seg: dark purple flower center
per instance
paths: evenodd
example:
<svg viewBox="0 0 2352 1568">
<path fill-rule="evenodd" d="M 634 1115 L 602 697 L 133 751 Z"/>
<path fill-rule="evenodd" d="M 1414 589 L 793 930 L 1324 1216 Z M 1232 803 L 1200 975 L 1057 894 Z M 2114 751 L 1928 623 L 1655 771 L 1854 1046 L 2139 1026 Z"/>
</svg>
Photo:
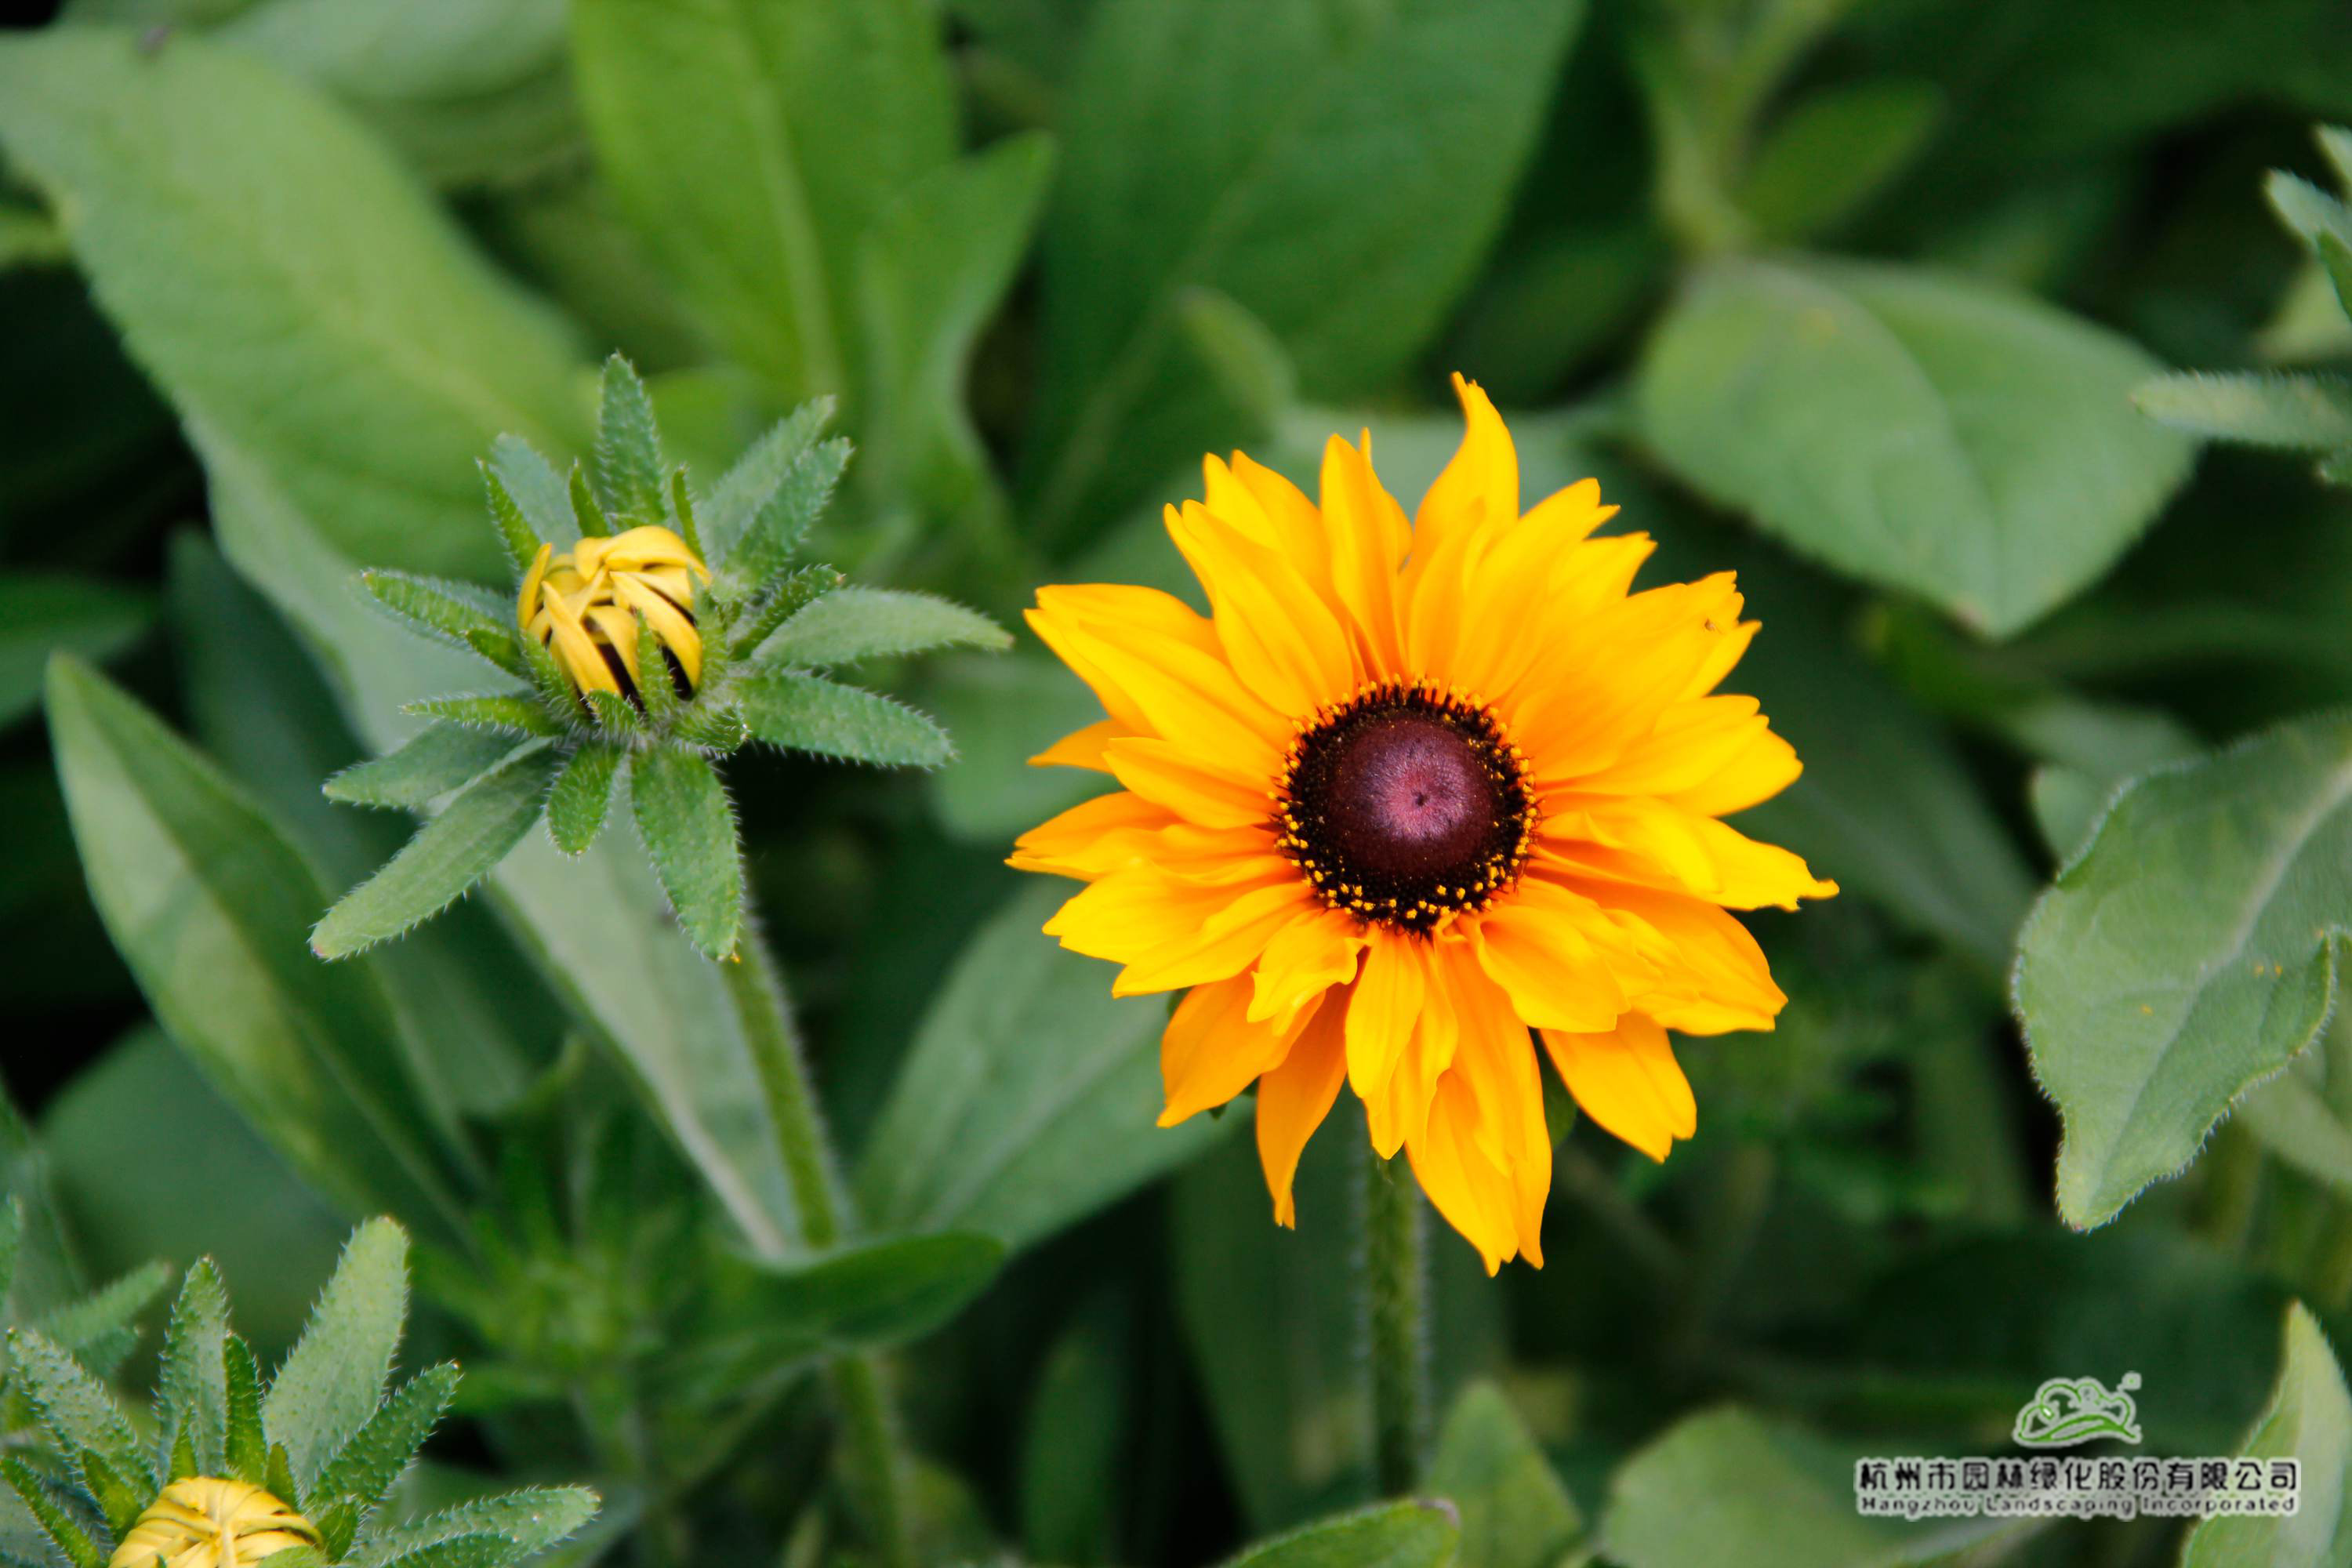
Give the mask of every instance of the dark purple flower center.
<svg viewBox="0 0 2352 1568">
<path fill-rule="evenodd" d="M 1521 761 L 1485 708 L 1428 687 L 1382 683 L 1326 710 L 1293 742 L 1276 825 L 1282 847 L 1327 901 L 1370 921 L 1427 931 L 1449 910 L 1481 907 L 1516 875 L 1532 832 L 1534 814 Z"/>
</svg>

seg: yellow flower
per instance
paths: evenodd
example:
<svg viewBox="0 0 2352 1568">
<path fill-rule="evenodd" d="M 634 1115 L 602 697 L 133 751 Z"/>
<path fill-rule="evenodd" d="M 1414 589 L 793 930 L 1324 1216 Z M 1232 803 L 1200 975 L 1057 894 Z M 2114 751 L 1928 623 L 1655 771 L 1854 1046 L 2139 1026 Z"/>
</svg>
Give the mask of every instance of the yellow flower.
<svg viewBox="0 0 2352 1568">
<path fill-rule="evenodd" d="M 233 1568 L 257 1563 L 284 1549 L 299 1545 L 320 1546 L 320 1537 L 313 1526 L 272 1493 L 242 1481 L 200 1477 L 174 1480 L 141 1515 L 112 1554 L 108 1568 L 146 1568 L 159 1561 L 170 1568 Z"/>
<path fill-rule="evenodd" d="M 568 554 L 543 543 L 521 585 L 517 617 L 524 631 L 547 646 L 575 691 L 603 690 L 635 700 L 638 683 L 638 626 L 648 625 L 689 690 L 700 684 L 703 645 L 693 612 L 696 580 L 709 583 L 710 572 L 678 535 L 665 527 L 634 527 L 615 535 L 583 537 Z"/>
<path fill-rule="evenodd" d="M 1727 911 L 1834 894 L 1795 857 L 1717 821 L 1786 787 L 1801 765 L 1748 697 L 1713 694 L 1754 636 L 1730 574 L 1630 593 L 1646 536 L 1590 537 L 1613 512 L 1589 479 L 1522 511 L 1509 433 L 1481 390 L 1457 377 L 1468 433 L 1409 525 L 1361 450 L 1333 437 L 1323 457 L 1319 505 L 1247 457 L 1205 460 L 1206 500 L 1167 510 L 1167 527 L 1208 595 L 1209 618 L 1160 591 L 1116 584 L 1043 588 L 1029 624 L 1100 699 L 1108 715 L 1033 760 L 1105 772 L 1120 785 L 1024 835 L 1011 864 L 1087 881 L 1044 929 L 1074 951 L 1118 963 L 1117 994 L 1187 990 L 1163 1036 L 1164 1126 L 1225 1102 L 1255 1082 L 1257 1143 L 1278 1224 L 1295 1224 L 1292 1179 L 1304 1145 L 1347 1083 L 1363 1102 L 1377 1152 L 1404 1151 L 1434 1206 L 1480 1250 L 1490 1272 L 1517 1254 L 1537 1265 L 1551 1159 L 1532 1029 L 1590 1118 L 1658 1160 L 1696 1130 L 1696 1103 L 1666 1035 L 1769 1029 L 1785 1001 L 1753 939 Z"/>
</svg>

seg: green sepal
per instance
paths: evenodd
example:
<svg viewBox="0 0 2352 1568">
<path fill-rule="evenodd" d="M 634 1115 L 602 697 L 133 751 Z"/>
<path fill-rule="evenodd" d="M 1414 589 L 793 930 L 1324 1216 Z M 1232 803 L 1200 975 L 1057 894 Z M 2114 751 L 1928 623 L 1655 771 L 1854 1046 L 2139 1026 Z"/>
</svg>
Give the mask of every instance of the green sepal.
<svg viewBox="0 0 2352 1568">
<path fill-rule="evenodd" d="M 316 1517 L 331 1560 L 348 1552 L 361 1514 L 378 1505 L 445 1413 L 459 1381 L 458 1368 L 445 1362 L 419 1373 L 383 1403 L 319 1474 L 310 1495 L 310 1503 L 328 1511 Z M 353 1505 L 348 1510 L 331 1506 L 344 1503 Z"/>
<path fill-rule="evenodd" d="M 499 436 L 492 445 L 490 468 L 519 510 L 537 541 L 562 547 L 576 532 L 564 480 L 549 460 L 523 439 L 511 434 Z M 518 563 L 520 571 L 527 571 L 536 553 L 535 545 L 531 553 Z"/>
<path fill-rule="evenodd" d="M 550 647 L 537 637 L 526 635 L 518 639 L 527 676 L 532 683 L 551 722 L 557 714 L 573 721 L 579 713 L 579 700 L 565 678 Z"/>
<path fill-rule="evenodd" d="M 53 1310 L 35 1324 L 103 1382 L 108 1372 L 136 1342 L 136 1318 L 161 1296 L 170 1280 L 171 1268 L 159 1260 L 143 1264 L 85 1296 Z"/>
<path fill-rule="evenodd" d="M 539 1552 L 576 1533 L 594 1516 L 599 1501 L 596 1492 L 582 1487 L 534 1487 L 458 1504 L 373 1535 L 352 1552 L 348 1568 L 392 1568 L 394 1563 L 418 1564 L 473 1561 L 466 1557 L 446 1560 L 425 1554 L 456 1542 L 503 1542 L 507 1555 L 494 1561 L 509 1562 Z"/>
<path fill-rule="evenodd" d="M 158 1373 L 159 1450 L 173 1479 L 199 1474 L 224 1462 L 226 1438 L 225 1345 L 228 1331 L 226 1289 L 213 1260 L 203 1257 L 187 1269 L 168 1325 Z"/>
<path fill-rule="evenodd" d="M 525 747 L 463 789 L 375 874 L 344 895 L 321 919 L 310 937 L 313 952 L 329 959 L 348 956 L 396 936 L 442 910 L 493 869 L 540 816 L 556 757 L 544 747 Z"/>
<path fill-rule="evenodd" d="M 741 856 L 731 804 L 708 758 L 677 746 L 660 746 L 634 756 L 631 778 L 632 809 L 654 866 L 687 935 L 709 959 L 723 960 L 734 952 L 741 931 L 743 889 Z"/>
<path fill-rule="evenodd" d="M 477 778 L 514 749 L 514 740 L 507 733 L 444 721 L 430 725 L 385 756 L 357 763 L 331 776 L 321 788 L 329 798 L 356 805 L 401 809 L 417 809 Z"/>
<path fill-rule="evenodd" d="M 414 716 L 444 721 L 452 724 L 499 731 L 523 737 L 555 738 L 567 732 L 541 706 L 518 694 L 500 693 L 455 696 L 423 700 L 404 706 L 402 712 Z"/>
<path fill-rule="evenodd" d="M 288 1452 L 283 1444 L 274 1443 L 269 1446 L 267 1458 L 265 1489 L 297 1510 L 303 1509 L 308 1500 L 296 1481 Z"/>
<path fill-rule="evenodd" d="M 816 443 L 790 466 L 774 489 L 761 505 L 722 570 L 730 599 L 747 598 L 786 565 L 828 503 L 846 467 L 852 447 L 845 438 L 836 437 Z"/>
<path fill-rule="evenodd" d="M 0 1456 L 0 1476 L 28 1510 L 46 1536 L 58 1548 L 71 1568 L 104 1568 L 106 1557 L 95 1542 L 52 1496 L 37 1476 L 21 1458 Z"/>
<path fill-rule="evenodd" d="M 766 638 L 799 612 L 845 584 L 845 575 L 828 564 L 815 563 L 799 568 L 780 581 L 772 595 L 761 602 L 742 631 L 730 643 L 730 654 L 739 658 L 751 657 Z"/>
<path fill-rule="evenodd" d="M 709 559 L 703 546 L 699 526 L 685 468 L 681 466 L 672 470 L 669 479 L 670 513 L 682 539 L 693 552 L 707 563 Z"/>
<path fill-rule="evenodd" d="M 231 1477 L 256 1486 L 268 1486 L 268 1455 L 260 1415 L 261 1394 L 258 1369 L 252 1351 L 241 1336 L 230 1334 L 224 1342 L 226 1404 L 226 1437 L 224 1464 Z"/>
<path fill-rule="evenodd" d="M 844 759 L 888 765 L 938 766 L 953 758 L 953 745 L 944 731 L 926 715 L 886 697 L 793 670 L 759 673 L 739 683 L 737 689 L 743 720 L 754 736 L 774 745 Z"/>
<path fill-rule="evenodd" d="M 609 522 L 593 491 L 587 471 L 575 462 L 570 473 L 568 484 L 568 498 L 574 521 L 582 537 L 604 536 L 611 532 Z"/>
<path fill-rule="evenodd" d="M 696 702 L 683 710 L 673 733 L 676 738 L 688 744 L 721 755 L 732 753 L 751 740 L 751 732 L 737 707 L 731 703 Z"/>
<path fill-rule="evenodd" d="M 653 405 L 643 381 L 625 356 L 616 353 L 607 357 L 602 371 L 599 422 L 593 452 L 594 489 L 607 515 L 656 524 L 664 517 L 664 464 Z"/>
<path fill-rule="evenodd" d="M 79 1465 L 85 1488 L 117 1537 L 129 1531 L 154 1494 L 149 1478 L 142 1476 L 133 1481 L 94 1449 L 80 1450 Z"/>
<path fill-rule="evenodd" d="M 168 1457 L 166 1482 L 200 1476 L 217 1466 L 206 1465 L 200 1462 L 190 1441 L 188 1431 L 184 1427 L 175 1436 Z"/>
<path fill-rule="evenodd" d="M 376 600 L 419 629 L 479 656 L 507 673 L 520 676 L 526 672 L 512 626 L 474 597 L 470 589 L 456 584 L 389 570 L 373 569 L 362 573 L 362 581 Z"/>
<path fill-rule="evenodd" d="M 761 509 L 814 443 L 835 411 L 831 397 L 821 397 L 805 404 L 768 429 L 721 478 L 707 500 L 700 521 L 709 549 L 703 558 L 716 571 L 730 563 L 736 548 Z"/>
<path fill-rule="evenodd" d="M 486 460 L 477 460 L 485 484 L 489 510 L 506 552 L 518 573 L 528 573 L 545 542 L 491 464 Z"/>
<path fill-rule="evenodd" d="M 144 1444 L 111 1394 L 59 1344 L 36 1330 L 19 1330 L 10 1334 L 15 1382 L 29 1398 L 60 1448 L 69 1455 L 79 1449 L 93 1449 L 125 1475 L 145 1474 L 149 1468 Z"/>
<path fill-rule="evenodd" d="M 671 679 L 669 662 L 663 650 L 659 637 L 649 622 L 640 616 L 636 620 L 636 689 L 648 722 L 656 731 L 666 730 L 677 717 L 680 703 Z"/>
<path fill-rule="evenodd" d="M 624 753 L 614 747 L 593 742 L 579 746 L 569 758 L 551 788 L 545 811 L 551 835 L 558 848 L 569 857 L 585 853 L 599 837 L 607 816 L 614 782 Z"/>
<path fill-rule="evenodd" d="M 624 738 L 641 737 L 648 733 L 643 716 L 635 706 L 615 693 L 601 690 L 588 690 L 582 697 L 603 732 L 610 736 Z"/>
</svg>

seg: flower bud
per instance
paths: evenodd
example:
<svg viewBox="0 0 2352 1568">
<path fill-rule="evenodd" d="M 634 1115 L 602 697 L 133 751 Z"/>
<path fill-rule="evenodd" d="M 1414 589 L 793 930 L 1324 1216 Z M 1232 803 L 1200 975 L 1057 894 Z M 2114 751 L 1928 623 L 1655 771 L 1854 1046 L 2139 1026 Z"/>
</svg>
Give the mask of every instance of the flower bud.
<svg viewBox="0 0 2352 1568">
<path fill-rule="evenodd" d="M 107 1568 L 146 1568 L 159 1561 L 179 1568 L 228 1568 L 258 1563 L 285 1548 L 320 1545 L 320 1535 L 311 1524 L 269 1491 L 242 1481 L 198 1476 L 173 1481 L 124 1534 Z"/>
<path fill-rule="evenodd" d="M 544 543 L 525 577 L 518 602 L 518 619 L 524 631 L 546 646 L 575 692 L 606 691 L 640 703 L 639 626 L 649 626 L 672 668 L 652 674 L 671 679 L 684 695 L 699 686 L 703 645 L 693 611 L 697 581 L 709 582 L 709 570 L 678 535 L 665 527 L 637 526 L 616 535 L 583 537 L 565 554 Z"/>
</svg>

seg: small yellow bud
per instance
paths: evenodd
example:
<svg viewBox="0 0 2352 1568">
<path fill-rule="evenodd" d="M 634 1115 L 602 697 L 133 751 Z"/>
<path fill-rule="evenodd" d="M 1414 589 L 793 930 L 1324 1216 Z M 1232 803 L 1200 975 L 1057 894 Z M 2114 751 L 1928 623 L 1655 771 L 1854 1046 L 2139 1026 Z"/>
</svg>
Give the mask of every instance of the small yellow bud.
<svg viewBox="0 0 2352 1568">
<path fill-rule="evenodd" d="M 173 1568 L 245 1568 L 290 1546 L 320 1544 L 317 1529 L 272 1493 L 242 1481 L 198 1476 L 172 1482 L 124 1535 L 107 1568 L 147 1568 L 159 1560 Z"/>
<path fill-rule="evenodd" d="M 669 529 L 647 525 L 606 537 L 583 537 L 568 554 L 543 544 L 524 580 L 517 606 L 521 628 L 549 647 L 567 680 L 580 694 L 597 689 L 635 700 L 641 677 L 638 668 L 638 626 L 648 626 L 692 689 L 700 683 L 703 645 L 693 612 L 697 579 L 707 584 L 711 576 L 704 563 Z"/>
</svg>

